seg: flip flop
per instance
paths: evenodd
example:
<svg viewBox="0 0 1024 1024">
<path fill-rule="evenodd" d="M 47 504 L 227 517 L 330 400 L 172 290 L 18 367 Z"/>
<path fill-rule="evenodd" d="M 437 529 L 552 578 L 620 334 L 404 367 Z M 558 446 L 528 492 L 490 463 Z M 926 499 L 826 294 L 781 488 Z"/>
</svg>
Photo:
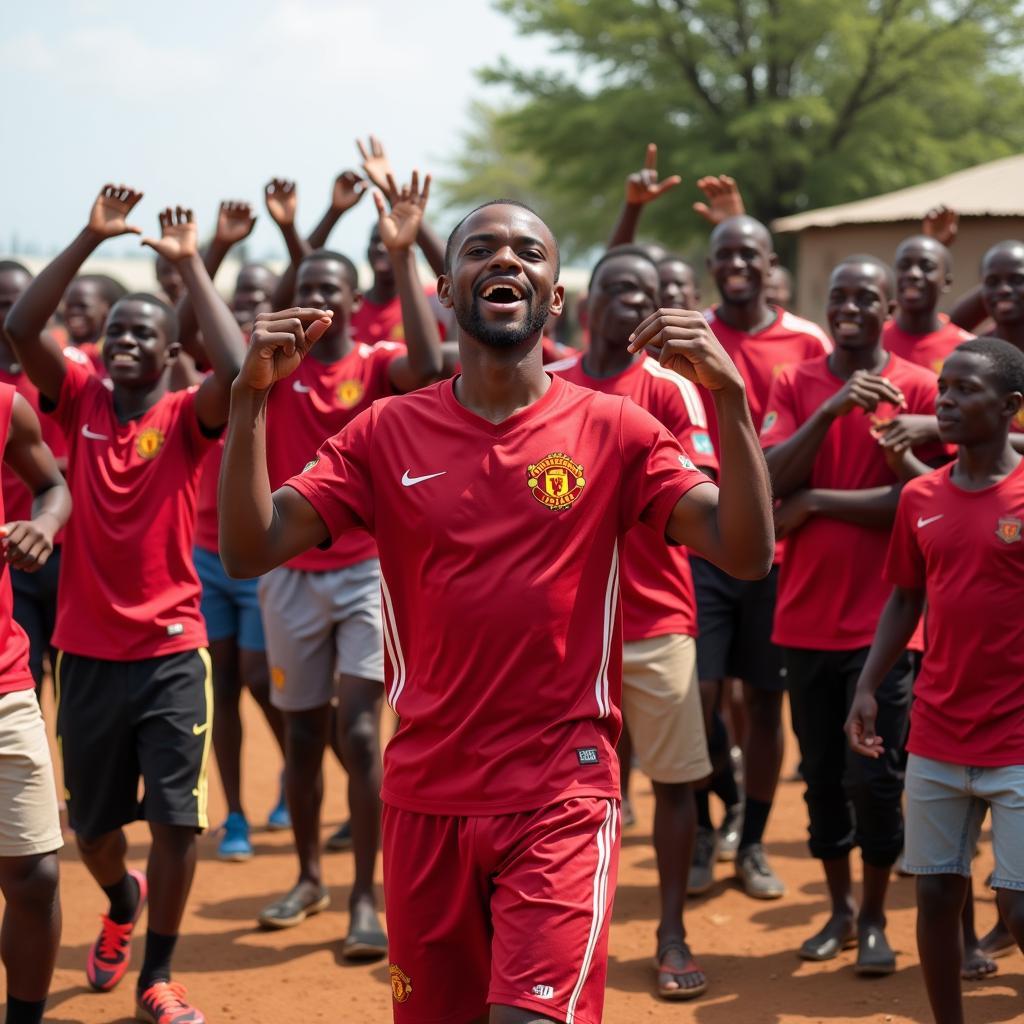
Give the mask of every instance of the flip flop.
<svg viewBox="0 0 1024 1024">
<path fill-rule="evenodd" d="M 660 998 L 673 1001 L 683 1001 L 693 999 L 705 992 L 708 987 L 708 981 L 702 969 L 694 958 L 687 944 L 678 940 L 672 940 L 659 947 L 654 963 L 658 976 L 657 992 Z M 679 951 L 685 962 L 681 968 L 672 967 L 665 962 L 667 955 L 673 951 Z M 684 979 L 697 974 L 704 980 L 699 984 L 694 986 L 684 986 Z M 678 987 L 668 987 L 661 982 L 661 975 L 668 975 L 677 982 Z"/>
<path fill-rule="evenodd" d="M 258 923 L 262 928 L 270 930 L 279 930 L 293 927 L 305 921 L 307 917 L 312 916 L 326 909 L 330 904 L 330 895 L 326 889 L 321 889 L 318 895 L 309 901 L 303 901 L 299 894 L 299 887 L 297 887 L 283 897 L 263 909 L 258 918 Z"/>
<path fill-rule="evenodd" d="M 862 976 L 884 976 L 893 974 L 897 968 L 895 955 L 886 938 L 884 931 L 876 926 L 868 926 L 858 938 L 858 953 L 854 968 L 855 973 Z"/>
<path fill-rule="evenodd" d="M 386 934 L 378 928 L 363 928 L 353 927 L 344 941 L 342 948 L 342 955 L 346 960 L 355 961 L 363 961 L 381 959 L 387 955 L 388 948 Z"/>
</svg>

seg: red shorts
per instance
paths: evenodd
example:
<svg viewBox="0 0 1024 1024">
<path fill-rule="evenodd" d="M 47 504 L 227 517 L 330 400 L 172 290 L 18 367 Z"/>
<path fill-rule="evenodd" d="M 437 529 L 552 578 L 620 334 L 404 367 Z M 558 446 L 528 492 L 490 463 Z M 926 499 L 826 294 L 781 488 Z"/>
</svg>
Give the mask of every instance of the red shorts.
<svg viewBox="0 0 1024 1024">
<path fill-rule="evenodd" d="M 619 801 L 589 796 L 535 810 L 504 815 L 463 817 L 427 815 L 383 806 L 382 845 L 394 1019 L 399 1024 L 462 1024 L 482 1017 L 490 1004 L 517 1006 L 572 1024 L 599 1024 L 602 1017 L 606 971 L 608 932 L 617 874 Z"/>
</svg>

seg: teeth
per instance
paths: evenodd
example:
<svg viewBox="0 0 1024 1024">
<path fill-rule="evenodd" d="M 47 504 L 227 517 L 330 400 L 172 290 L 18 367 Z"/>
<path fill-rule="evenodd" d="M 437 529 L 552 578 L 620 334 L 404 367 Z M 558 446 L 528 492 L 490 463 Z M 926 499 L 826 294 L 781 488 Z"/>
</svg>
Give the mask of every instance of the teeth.
<svg viewBox="0 0 1024 1024">
<path fill-rule="evenodd" d="M 488 298 L 498 290 L 510 290 L 519 300 L 522 296 L 517 286 L 507 283 L 503 284 L 493 284 L 485 289 L 482 295 L 483 298 Z"/>
</svg>

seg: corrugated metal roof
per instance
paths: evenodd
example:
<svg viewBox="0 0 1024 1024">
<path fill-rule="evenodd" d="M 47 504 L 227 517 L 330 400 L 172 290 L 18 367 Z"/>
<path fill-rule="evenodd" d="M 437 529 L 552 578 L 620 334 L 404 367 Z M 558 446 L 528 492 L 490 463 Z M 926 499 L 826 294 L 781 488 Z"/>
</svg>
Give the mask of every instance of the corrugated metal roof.
<svg viewBox="0 0 1024 1024">
<path fill-rule="evenodd" d="M 843 224 L 886 222 L 920 219 L 930 209 L 941 204 L 951 207 L 963 216 L 1024 216 L 1024 153 L 979 165 L 932 181 L 871 198 L 776 219 L 771 226 L 776 232 L 792 232 L 811 227 L 832 227 Z"/>
</svg>

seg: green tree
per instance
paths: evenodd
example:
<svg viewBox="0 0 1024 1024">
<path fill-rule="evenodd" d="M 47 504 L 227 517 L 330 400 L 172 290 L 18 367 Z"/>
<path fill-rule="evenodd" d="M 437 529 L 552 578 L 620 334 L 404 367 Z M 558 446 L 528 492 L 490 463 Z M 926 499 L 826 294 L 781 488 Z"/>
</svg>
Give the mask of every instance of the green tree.
<svg viewBox="0 0 1024 1024">
<path fill-rule="evenodd" d="M 1024 149 L 1024 100 L 1018 63 L 1024 38 L 1024 4 L 1009 0 L 495 0 L 522 33 L 546 38 L 575 70 L 522 71 L 503 61 L 480 72 L 485 81 L 510 87 L 517 101 L 501 113 L 481 111 L 459 165 L 458 202 L 492 198 L 496 181 L 517 185 L 516 198 L 532 197 L 550 217 L 566 248 L 578 250 L 605 240 L 622 197 L 624 175 L 640 166 L 647 141 L 658 143 L 660 172 L 680 172 L 689 182 L 704 174 L 727 173 L 739 179 L 749 210 L 762 219 L 896 189 Z M 643 231 L 676 245 L 707 229 L 689 207 L 696 194 L 683 185 L 650 210 Z"/>
</svg>

